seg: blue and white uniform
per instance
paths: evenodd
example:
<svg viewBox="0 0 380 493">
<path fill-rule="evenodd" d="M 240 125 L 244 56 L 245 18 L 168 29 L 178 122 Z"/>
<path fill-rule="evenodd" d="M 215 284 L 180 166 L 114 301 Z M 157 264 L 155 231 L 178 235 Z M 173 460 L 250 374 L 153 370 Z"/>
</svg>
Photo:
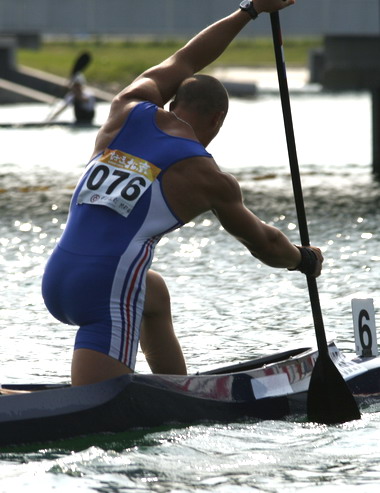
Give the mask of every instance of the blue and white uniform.
<svg viewBox="0 0 380 493">
<path fill-rule="evenodd" d="M 184 159 L 197 156 L 212 157 L 198 141 L 171 136 L 159 129 L 155 122 L 157 106 L 147 101 L 134 106 L 122 128 L 107 150 L 93 159 L 89 164 L 74 193 L 65 230 L 47 264 L 42 283 L 43 296 L 47 307 L 53 316 L 64 323 L 79 326 L 74 349 L 87 348 L 107 354 L 134 369 L 139 340 L 145 297 L 146 275 L 152 261 L 155 246 L 164 234 L 183 225 L 166 202 L 162 187 L 162 179 L 165 172 L 170 166 Z"/>
</svg>

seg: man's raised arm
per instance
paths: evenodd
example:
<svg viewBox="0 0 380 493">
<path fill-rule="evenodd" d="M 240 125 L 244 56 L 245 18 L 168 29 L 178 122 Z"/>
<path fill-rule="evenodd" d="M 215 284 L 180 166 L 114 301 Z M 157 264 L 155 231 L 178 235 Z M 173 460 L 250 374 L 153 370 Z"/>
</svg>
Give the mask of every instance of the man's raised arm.
<svg viewBox="0 0 380 493">
<path fill-rule="evenodd" d="M 127 88 L 123 91 L 122 95 L 131 99 L 138 99 L 149 100 L 161 106 L 165 104 L 173 97 L 182 81 L 203 69 L 217 59 L 252 18 L 251 12 L 241 9 L 207 27 L 189 41 L 186 45 L 160 64 L 149 69 L 140 76 Z M 257 13 L 277 11 L 294 4 L 296 0 L 253 0 L 251 5 Z M 247 5 L 251 2 L 243 2 Z"/>
</svg>

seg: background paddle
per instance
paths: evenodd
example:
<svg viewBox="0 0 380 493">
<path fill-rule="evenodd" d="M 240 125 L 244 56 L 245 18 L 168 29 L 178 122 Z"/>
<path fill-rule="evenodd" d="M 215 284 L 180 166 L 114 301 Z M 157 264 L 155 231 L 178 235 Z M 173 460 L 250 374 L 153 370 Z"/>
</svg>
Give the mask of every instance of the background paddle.
<svg viewBox="0 0 380 493">
<path fill-rule="evenodd" d="M 92 58 L 90 54 L 91 53 L 85 52 L 78 56 L 78 57 L 75 61 L 75 62 L 72 68 L 70 78 L 74 77 L 77 73 L 81 72 L 88 66 L 92 59 Z"/>
<path fill-rule="evenodd" d="M 307 411 L 308 419 L 315 422 L 326 424 L 336 424 L 360 418 L 360 412 L 354 398 L 341 374 L 331 359 L 329 354 L 318 293 L 316 279 L 307 275 L 307 281 L 319 354 L 312 374 L 308 392 Z M 282 39 L 279 12 L 270 14 L 276 62 L 284 122 L 293 187 L 302 246 L 309 246 L 310 244 L 297 155 L 293 126 Z"/>
</svg>

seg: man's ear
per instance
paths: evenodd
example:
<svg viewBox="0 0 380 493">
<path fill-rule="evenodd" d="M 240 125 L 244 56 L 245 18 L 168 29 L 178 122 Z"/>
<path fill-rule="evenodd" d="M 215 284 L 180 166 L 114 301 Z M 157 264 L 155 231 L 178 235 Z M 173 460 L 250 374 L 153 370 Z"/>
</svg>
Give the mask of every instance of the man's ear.
<svg viewBox="0 0 380 493">
<path fill-rule="evenodd" d="M 223 111 L 219 111 L 214 114 L 212 120 L 212 124 L 214 128 L 220 128 L 223 124 L 225 117 L 225 112 Z"/>
</svg>

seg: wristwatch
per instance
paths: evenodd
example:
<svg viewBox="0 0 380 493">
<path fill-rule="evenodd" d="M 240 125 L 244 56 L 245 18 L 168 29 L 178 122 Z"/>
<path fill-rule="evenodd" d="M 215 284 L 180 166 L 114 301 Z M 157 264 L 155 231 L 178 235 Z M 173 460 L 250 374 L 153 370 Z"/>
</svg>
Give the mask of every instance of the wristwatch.
<svg viewBox="0 0 380 493">
<path fill-rule="evenodd" d="M 253 20 L 257 18 L 258 17 L 258 13 L 254 7 L 253 2 L 252 0 L 242 0 L 240 4 L 240 9 L 247 12 Z"/>
</svg>

